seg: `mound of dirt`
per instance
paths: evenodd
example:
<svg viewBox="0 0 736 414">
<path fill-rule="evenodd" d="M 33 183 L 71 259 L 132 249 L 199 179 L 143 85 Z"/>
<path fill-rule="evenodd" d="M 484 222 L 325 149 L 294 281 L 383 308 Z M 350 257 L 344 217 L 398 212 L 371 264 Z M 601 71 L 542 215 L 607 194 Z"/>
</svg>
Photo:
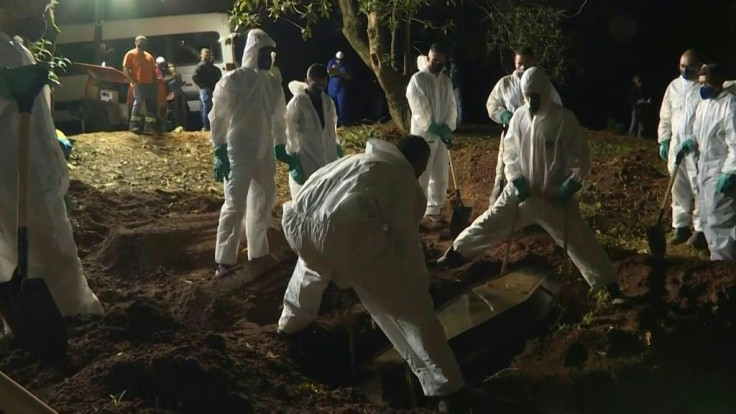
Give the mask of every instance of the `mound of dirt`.
<svg viewBox="0 0 736 414">
<path fill-rule="evenodd" d="M 108 134 L 104 146 L 94 150 L 95 137 L 79 137 L 77 147 L 85 150 L 77 157 L 71 191 L 74 201 L 71 220 L 89 282 L 107 308 L 105 317 L 79 317 L 71 320 L 68 359 L 63 366 L 44 366 L 14 345 L 11 337 L 0 337 L 0 367 L 61 412 L 87 413 L 254 412 L 387 412 L 387 408 L 370 405 L 355 387 L 355 365 L 388 344 L 352 292 L 329 287 L 325 293 L 318 322 L 297 339 L 285 340 L 274 335 L 282 301 L 296 258 L 278 228 L 268 232 L 271 256 L 251 262 L 245 260 L 230 274 L 214 279 L 213 255 L 217 213 L 222 201 L 219 186 L 208 181 L 211 148 L 202 134 L 183 135 L 171 140 L 143 141 L 133 136 Z M 512 265 L 532 264 L 556 270 L 563 276 L 558 321 L 547 334 L 528 342 L 506 371 L 481 373 L 467 379 L 491 391 L 476 411 L 601 413 L 616 412 L 736 412 L 732 390 L 736 384 L 736 337 L 732 323 L 736 314 L 736 267 L 729 263 L 699 262 L 685 246 L 669 250 L 669 261 L 657 264 L 639 252 L 645 247 L 643 228 L 655 219 L 668 177 L 653 143 L 589 131 L 595 160 L 592 174 L 581 194 L 582 209 L 616 266 L 624 291 L 635 299 L 623 307 L 612 307 L 604 296 L 591 294 L 577 270 L 566 276 L 563 250 L 537 228 L 520 229 L 510 240 L 493 247 L 477 260 L 451 272 L 432 264 L 451 244 L 447 223 L 424 223 L 420 232 L 432 279 L 431 292 L 438 307 L 475 282 L 497 274 L 508 246 Z M 463 198 L 475 217 L 485 211 L 494 178 L 499 139 L 485 130 L 459 136 L 452 155 Z M 283 167 L 279 167 L 279 204 L 288 196 Z M 145 166 L 169 163 L 165 173 Z M 390 127 L 381 127 L 375 133 L 397 135 Z M 273 220 L 278 224 L 280 207 L 275 206 Z"/>
</svg>

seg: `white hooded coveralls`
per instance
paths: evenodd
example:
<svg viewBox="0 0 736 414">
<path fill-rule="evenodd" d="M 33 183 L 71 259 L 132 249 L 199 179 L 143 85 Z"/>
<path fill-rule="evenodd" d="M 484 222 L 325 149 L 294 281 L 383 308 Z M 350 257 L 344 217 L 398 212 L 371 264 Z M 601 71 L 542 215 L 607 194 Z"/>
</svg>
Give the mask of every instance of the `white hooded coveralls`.
<svg viewBox="0 0 736 414">
<path fill-rule="evenodd" d="M 284 297 L 284 306 L 278 328 L 289 334 L 305 328 L 317 317 L 323 292 L 331 280 L 341 287 L 352 287 L 367 310 L 417 376 L 427 396 L 444 395 L 459 390 L 463 384 L 462 375 L 434 310 L 429 291 L 430 279 L 419 236 L 418 228 L 427 202 L 416 180 L 412 166 L 394 145 L 380 140 L 369 140 L 365 154 L 345 157 L 320 169 L 307 180 L 293 202 L 285 203 L 282 223 L 285 235 L 290 245 L 300 256 Z"/>
<path fill-rule="evenodd" d="M 590 286 L 596 289 L 602 288 L 617 280 L 612 264 L 581 215 L 577 202 L 573 197 L 564 206 L 554 198 L 563 181 L 571 176 L 579 183 L 588 175 L 591 164 L 590 148 L 581 128 L 572 112 L 553 102 L 550 97 L 552 86 L 544 71 L 537 68 L 529 68 L 521 78 L 522 91 L 540 93 L 541 105 L 535 116 L 531 117 L 528 105 L 521 106 L 511 119 L 509 130 L 504 139 L 504 161 L 507 184 L 495 203 L 458 236 L 454 243 L 454 249 L 464 257 L 471 258 L 480 255 L 490 247 L 506 238 L 512 227 L 519 229 L 535 223 L 543 227 L 560 246 L 564 245 L 565 230 L 567 226 L 568 250 L 570 257 Z M 530 196 L 523 202 L 519 203 L 512 181 L 520 177 L 526 178 L 530 188 Z"/>
<path fill-rule="evenodd" d="M 275 199 L 275 161 L 273 153 L 274 140 L 285 140 L 285 96 L 279 80 L 266 70 L 258 70 L 258 51 L 265 47 L 275 47 L 275 42 L 261 29 L 253 29 L 248 34 L 243 57 L 242 67 L 224 76 L 216 85 L 213 96 L 213 107 L 210 114 L 212 140 L 214 148 L 227 143 L 231 173 L 224 186 L 225 200 L 221 210 L 215 254 L 217 264 L 232 265 L 237 263 L 238 250 L 244 227 L 248 246 L 248 259 L 252 260 L 269 254 L 267 231 L 271 224 L 271 212 Z"/>
<path fill-rule="evenodd" d="M 449 156 L 447 148 L 438 136 L 428 131 L 432 122 L 440 125 L 444 124 L 454 131 L 456 127 L 457 113 L 457 106 L 451 80 L 444 72 L 434 76 L 426 67 L 413 75 L 407 88 L 406 96 L 408 100 L 412 114 L 411 125 L 411 133 L 423 137 L 430 147 L 431 152 L 427 168 L 423 175 L 419 178 L 419 183 L 428 198 L 425 214 L 430 215 L 439 215 L 445 202 L 448 185 L 448 176 Z"/>
<path fill-rule="evenodd" d="M 286 122 L 287 152 L 291 155 L 295 155 L 298 159 L 306 178 L 310 177 L 314 172 L 325 165 L 338 159 L 337 147 L 339 143 L 336 132 L 337 124 L 337 118 L 336 109 L 333 101 L 324 91 L 321 95 L 324 129 L 310 97 L 306 92 L 307 83 L 292 80 L 289 84 L 289 88 L 293 96 L 286 108 Z M 291 198 L 295 198 L 301 186 L 289 174 L 289 183 Z"/>
<path fill-rule="evenodd" d="M 736 97 L 728 91 L 722 91 L 715 99 L 702 100 L 697 107 L 693 130 L 698 144 L 698 156 L 697 160 L 700 213 L 704 232 L 711 255 L 711 260 L 736 260 L 736 204 L 733 200 L 736 196 L 736 188 L 731 188 L 724 194 L 716 192 L 716 183 L 721 173 L 736 174 Z"/>
<path fill-rule="evenodd" d="M 30 169 L 28 230 L 29 246 L 29 278 L 43 277 L 62 315 L 69 316 L 80 314 L 100 314 L 104 312 L 99 300 L 88 286 L 78 254 L 63 198 L 68 189 L 69 180 L 66 162 L 57 140 L 49 105 L 44 96 L 48 91 L 48 87 L 35 100 L 31 117 L 30 143 L 31 159 Z M 17 188 L 20 115 L 16 103 L 0 97 L 0 124 L 3 130 L 2 139 L 3 148 L 0 152 L 0 251 L 0 283 L 10 279 L 17 265 Z M 18 67 L 35 63 L 30 53 L 19 41 L 0 32 L 0 67 Z"/>
<path fill-rule="evenodd" d="M 679 144 L 686 139 L 693 138 L 692 133 L 696 109 L 701 99 L 699 93 L 699 86 L 697 82 L 678 77 L 671 82 L 665 92 L 660 111 L 660 120 L 658 130 L 658 143 L 670 140 L 668 159 L 668 170 L 671 176 L 675 169 L 675 161 Z M 688 154 L 682 161 L 671 191 L 672 199 L 672 228 L 688 228 L 692 225 L 696 231 L 702 231 L 702 225 L 698 212 L 698 206 L 695 202 L 697 195 L 697 170 L 695 154 Z"/>
<path fill-rule="evenodd" d="M 515 72 L 500 79 L 493 88 L 486 103 L 489 118 L 499 124 L 503 124 L 501 116 L 506 110 L 513 114 L 518 108 L 524 105 L 524 97 L 521 88 L 520 77 Z M 491 206 L 504 188 L 504 165 L 503 161 L 504 143 L 504 132 L 502 134 L 499 145 L 499 150 L 497 160 L 495 180 L 490 199 Z M 561 98 L 553 85 L 551 91 L 552 101 L 562 107 Z"/>
</svg>

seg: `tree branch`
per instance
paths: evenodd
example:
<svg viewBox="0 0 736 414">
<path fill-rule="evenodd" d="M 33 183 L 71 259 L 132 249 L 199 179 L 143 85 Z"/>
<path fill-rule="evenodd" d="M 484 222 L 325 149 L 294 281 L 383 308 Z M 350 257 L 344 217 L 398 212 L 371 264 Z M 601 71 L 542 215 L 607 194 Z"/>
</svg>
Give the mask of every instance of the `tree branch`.
<svg viewBox="0 0 736 414">
<path fill-rule="evenodd" d="M 359 16 L 359 12 L 353 0 L 338 0 L 338 4 L 342 15 L 343 24 L 342 31 L 343 34 L 361 59 L 370 67 L 372 67 L 370 54 L 370 50 L 368 45 L 361 36 L 361 31 L 362 27 Z"/>
</svg>

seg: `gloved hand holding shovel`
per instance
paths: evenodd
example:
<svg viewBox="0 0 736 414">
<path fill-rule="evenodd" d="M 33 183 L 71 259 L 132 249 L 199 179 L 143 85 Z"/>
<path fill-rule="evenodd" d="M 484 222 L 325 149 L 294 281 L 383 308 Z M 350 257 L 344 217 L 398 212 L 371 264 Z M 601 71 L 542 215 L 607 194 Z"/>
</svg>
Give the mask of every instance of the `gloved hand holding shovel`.
<svg viewBox="0 0 736 414">
<path fill-rule="evenodd" d="M 28 274 L 28 214 L 30 155 L 30 121 L 34 101 L 46 84 L 52 83 L 49 66 L 45 64 L 37 64 L 14 68 L 0 68 L 0 97 L 16 102 L 20 113 L 18 173 L 18 257 L 17 268 L 9 281 L 0 283 L 0 312 L 22 346 L 41 357 L 54 360 L 63 358 L 66 351 L 68 336 L 66 325 L 47 286 L 45 281 L 41 275 L 31 279 Z"/>
</svg>

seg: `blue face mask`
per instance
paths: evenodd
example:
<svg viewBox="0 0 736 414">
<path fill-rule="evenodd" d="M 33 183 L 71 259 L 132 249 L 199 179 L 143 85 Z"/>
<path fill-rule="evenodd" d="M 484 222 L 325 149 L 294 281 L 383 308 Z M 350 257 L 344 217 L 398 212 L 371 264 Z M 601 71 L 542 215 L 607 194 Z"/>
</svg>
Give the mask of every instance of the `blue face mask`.
<svg viewBox="0 0 736 414">
<path fill-rule="evenodd" d="M 711 86 L 701 86 L 700 91 L 700 95 L 702 99 L 706 100 L 715 98 L 717 94 L 717 90 L 715 87 Z"/>
<path fill-rule="evenodd" d="M 683 69 L 681 72 L 682 77 L 686 80 L 694 80 L 697 75 L 697 71 L 696 69 L 688 68 Z"/>
</svg>

